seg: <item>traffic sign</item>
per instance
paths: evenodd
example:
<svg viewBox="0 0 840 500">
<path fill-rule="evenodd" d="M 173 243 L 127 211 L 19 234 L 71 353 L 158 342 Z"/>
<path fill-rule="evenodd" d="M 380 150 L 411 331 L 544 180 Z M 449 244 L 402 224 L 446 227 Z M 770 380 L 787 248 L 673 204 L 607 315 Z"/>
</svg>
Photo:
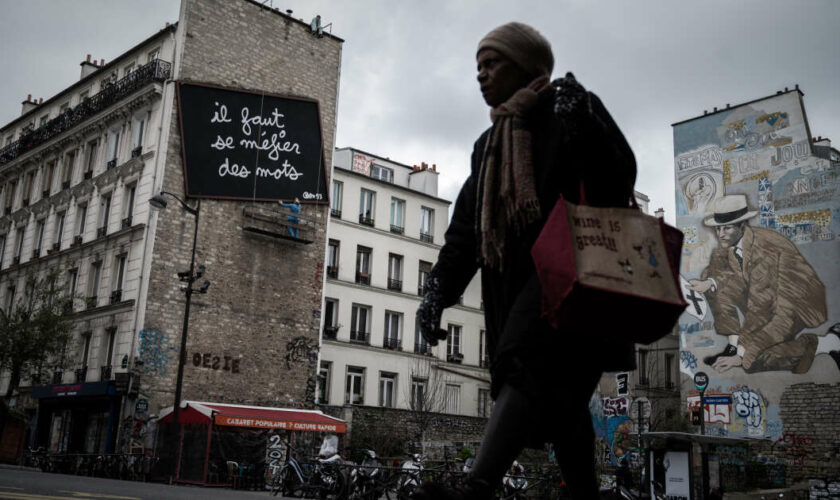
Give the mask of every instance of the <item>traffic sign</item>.
<svg viewBox="0 0 840 500">
<path fill-rule="evenodd" d="M 697 372 L 694 376 L 694 382 L 696 387 L 698 391 L 704 391 L 707 386 L 709 381 L 708 376 L 705 372 Z"/>
</svg>

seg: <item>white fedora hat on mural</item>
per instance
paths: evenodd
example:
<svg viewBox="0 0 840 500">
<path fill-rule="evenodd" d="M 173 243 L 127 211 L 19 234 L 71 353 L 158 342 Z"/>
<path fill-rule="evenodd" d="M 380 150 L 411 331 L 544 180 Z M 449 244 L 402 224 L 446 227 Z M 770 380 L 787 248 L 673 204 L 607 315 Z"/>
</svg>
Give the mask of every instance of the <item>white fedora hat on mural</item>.
<svg viewBox="0 0 840 500">
<path fill-rule="evenodd" d="M 748 210 L 746 195 L 736 194 L 734 195 L 726 195 L 714 201 L 711 210 L 713 215 L 704 219 L 703 223 L 708 226 L 718 226 L 737 223 L 755 217 L 759 211 L 752 211 Z"/>
</svg>

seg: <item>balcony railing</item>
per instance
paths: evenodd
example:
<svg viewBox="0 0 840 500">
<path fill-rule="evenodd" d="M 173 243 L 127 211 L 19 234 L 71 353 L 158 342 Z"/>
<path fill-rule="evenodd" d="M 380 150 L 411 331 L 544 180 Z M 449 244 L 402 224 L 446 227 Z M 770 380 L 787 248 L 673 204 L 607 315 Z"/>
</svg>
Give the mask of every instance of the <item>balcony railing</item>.
<svg viewBox="0 0 840 500">
<path fill-rule="evenodd" d="M 389 278 L 388 281 L 388 289 L 392 290 L 401 291 L 402 289 L 402 281 L 400 280 Z"/>
<path fill-rule="evenodd" d="M 397 349 L 401 347 L 400 343 L 400 339 L 395 337 L 385 337 L 383 341 L 383 347 L 387 349 L 393 350 Z"/>
<path fill-rule="evenodd" d="M 37 259 L 40 257 L 41 249 L 39 248 L 34 248 L 32 254 L 32 260 Z"/>
<path fill-rule="evenodd" d="M 367 273 L 356 272 L 356 283 L 366 285 L 370 285 L 370 275 Z"/>
<path fill-rule="evenodd" d="M 142 153 L 142 146 L 137 146 L 131 150 L 131 158 L 135 158 L 140 156 Z"/>
<path fill-rule="evenodd" d="M 485 357 L 482 359 L 480 359 L 479 364 L 480 367 L 483 368 L 489 368 L 490 366 L 490 361 L 489 357 Z"/>
<path fill-rule="evenodd" d="M 113 290 L 110 296 L 110 304 L 114 304 L 118 303 L 122 301 L 122 289 Z"/>
<path fill-rule="evenodd" d="M 75 375 L 76 383 L 81 383 L 85 382 L 87 374 L 88 368 L 86 365 L 82 366 L 82 367 L 75 369 Z"/>
<path fill-rule="evenodd" d="M 104 237 L 107 233 L 107 226 L 102 226 L 97 229 L 97 237 Z"/>
<path fill-rule="evenodd" d="M 87 180 L 92 178 L 93 171 L 92 170 L 88 170 L 84 172 L 83 177 L 86 181 Z"/>
<path fill-rule="evenodd" d="M 121 226 L 123 229 L 131 227 L 132 223 L 132 216 L 128 216 L 128 217 L 122 219 Z"/>
<path fill-rule="evenodd" d="M 171 63 L 161 60 L 154 60 L 139 68 L 128 75 L 112 84 L 106 86 L 100 91 L 73 108 L 68 109 L 57 117 L 45 123 L 36 129 L 29 129 L 22 132 L 20 139 L 0 149 L 0 165 L 10 162 L 22 154 L 42 144 L 73 127 L 110 106 L 137 90 L 154 81 L 163 82 L 170 76 Z"/>
<path fill-rule="evenodd" d="M 363 214 L 359 214 L 359 223 L 363 225 L 372 226 L 370 227 L 374 226 L 374 219 L 371 217 L 367 217 Z"/>
<path fill-rule="evenodd" d="M 399 234 L 403 234 L 404 230 L 404 228 L 403 227 L 391 224 L 390 226 L 390 230 L 392 233 Z"/>
<path fill-rule="evenodd" d="M 49 197 L 51 192 L 50 189 L 46 189 L 42 191 L 42 198 L 47 198 Z"/>
<path fill-rule="evenodd" d="M 334 340 L 337 338 L 338 326 L 324 326 L 323 335 L 325 339 L 330 339 Z"/>
<path fill-rule="evenodd" d="M 463 360 L 463 354 L 461 353 L 453 353 L 447 355 L 447 361 L 450 362 L 457 363 L 461 363 Z"/>
<path fill-rule="evenodd" d="M 414 350 L 415 353 L 427 355 L 432 356 L 432 349 L 429 344 L 424 342 L 415 343 Z"/>
<path fill-rule="evenodd" d="M 420 235 L 420 240 L 424 242 L 431 243 L 433 243 L 433 235 L 430 233 L 425 233 L 421 232 Z"/>
<path fill-rule="evenodd" d="M 351 342 L 356 343 L 369 344 L 369 340 L 370 334 L 366 332 L 351 330 L 350 339 Z"/>
<path fill-rule="evenodd" d="M 104 381 L 109 380 L 111 379 L 112 371 L 112 367 L 110 366 L 102 366 L 100 370 L 100 381 Z"/>
<path fill-rule="evenodd" d="M 335 279 L 339 278 L 338 277 L 338 266 L 327 266 L 327 277 Z"/>
<path fill-rule="evenodd" d="M 83 240 L 83 236 L 81 235 L 75 235 L 73 241 L 72 246 L 77 246 L 82 244 Z"/>
<path fill-rule="evenodd" d="M 343 211 L 335 209 L 331 209 L 330 213 L 331 217 L 338 218 L 340 219 Z"/>
</svg>

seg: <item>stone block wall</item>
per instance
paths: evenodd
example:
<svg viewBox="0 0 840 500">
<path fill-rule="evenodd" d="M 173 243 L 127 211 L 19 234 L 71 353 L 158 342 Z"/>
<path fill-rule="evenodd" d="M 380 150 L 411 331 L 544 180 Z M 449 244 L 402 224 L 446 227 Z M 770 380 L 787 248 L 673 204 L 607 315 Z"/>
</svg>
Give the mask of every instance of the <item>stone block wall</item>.
<svg viewBox="0 0 840 500">
<path fill-rule="evenodd" d="M 203 199 L 201 205 L 195 263 L 207 266 L 205 278 L 212 282 L 207 295 L 193 295 L 184 379 L 183 399 L 292 407 L 307 405 L 314 395 L 328 205 L 304 205 L 302 214 L 318 222 L 311 245 L 253 235 L 242 231 L 243 208 L 251 202 Z M 330 36 L 314 37 L 307 25 L 253 0 L 185 0 L 178 28 L 183 47 L 177 74 L 179 79 L 280 95 L 306 97 L 319 101 L 325 165 L 324 175 L 329 175 L 333 148 L 338 83 L 342 40 Z M 164 333 L 174 347 L 179 345 L 185 304 L 176 273 L 188 269 L 195 219 L 171 199 L 168 208 L 157 215 L 144 326 Z M 184 186 L 177 104 L 173 104 L 162 189 L 183 196 Z M 172 404 L 177 370 L 177 352 L 164 376 L 145 377 L 142 392 L 149 395 L 152 413 Z"/>
</svg>

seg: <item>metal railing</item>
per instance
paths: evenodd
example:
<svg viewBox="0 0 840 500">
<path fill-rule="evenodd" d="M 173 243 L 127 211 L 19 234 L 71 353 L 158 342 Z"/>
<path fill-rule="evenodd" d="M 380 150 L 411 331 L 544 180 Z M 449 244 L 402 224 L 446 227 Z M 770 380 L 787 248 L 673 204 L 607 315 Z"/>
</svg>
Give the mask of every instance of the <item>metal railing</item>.
<svg viewBox="0 0 840 500">
<path fill-rule="evenodd" d="M 383 341 L 383 346 L 384 348 L 393 350 L 399 348 L 401 343 L 399 338 L 393 337 L 385 337 Z"/>
<path fill-rule="evenodd" d="M 110 106 L 128 95 L 154 81 L 162 82 L 169 78 L 171 71 L 171 63 L 161 60 L 154 60 L 139 68 L 123 78 L 113 83 L 105 84 L 102 90 L 82 102 L 75 107 L 68 109 L 55 118 L 46 122 L 36 129 L 30 128 L 24 130 L 19 139 L 0 149 L 0 165 L 10 162 L 22 154 L 46 142 Z"/>
<path fill-rule="evenodd" d="M 324 326 L 323 334 L 324 338 L 329 339 L 335 340 L 337 337 L 338 327 L 336 326 Z"/>
<path fill-rule="evenodd" d="M 388 281 L 388 289 L 392 290 L 401 291 L 402 289 L 402 280 L 395 279 L 389 278 Z"/>
<path fill-rule="evenodd" d="M 350 337 L 350 341 L 354 343 L 358 343 L 367 344 L 369 343 L 370 334 L 367 332 L 351 330 Z"/>
<path fill-rule="evenodd" d="M 367 217 L 363 214 L 359 214 L 359 223 L 365 225 L 370 226 L 374 226 L 374 219 L 371 217 Z"/>
<path fill-rule="evenodd" d="M 355 282 L 359 284 L 368 285 L 370 285 L 370 275 L 367 273 L 356 272 L 356 278 Z"/>
<path fill-rule="evenodd" d="M 327 277 L 335 279 L 339 278 L 338 277 L 338 266 L 327 266 Z"/>
<path fill-rule="evenodd" d="M 433 243 L 433 235 L 430 233 L 425 233 L 421 232 L 420 234 L 420 238 L 419 239 L 424 242 L 431 243 Z"/>
</svg>

